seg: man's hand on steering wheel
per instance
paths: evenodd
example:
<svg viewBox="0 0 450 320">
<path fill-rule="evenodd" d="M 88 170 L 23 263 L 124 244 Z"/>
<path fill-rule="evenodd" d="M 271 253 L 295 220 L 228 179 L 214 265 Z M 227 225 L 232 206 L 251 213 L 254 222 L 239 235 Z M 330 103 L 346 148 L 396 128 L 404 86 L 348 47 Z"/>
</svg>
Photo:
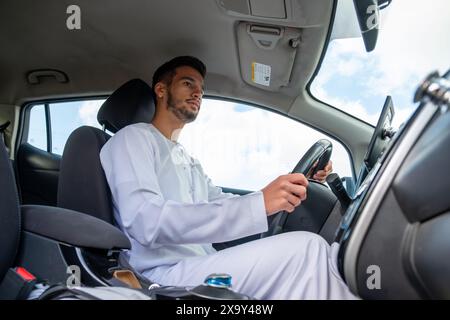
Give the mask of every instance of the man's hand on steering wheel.
<svg viewBox="0 0 450 320">
<path fill-rule="evenodd" d="M 312 179 L 320 182 L 323 183 L 326 181 L 326 177 L 331 173 L 333 169 L 332 166 L 332 161 L 330 160 L 324 168 L 323 170 L 320 170 L 316 172 L 312 178 Z M 315 165 L 313 168 L 317 165 L 317 161 Z"/>
<path fill-rule="evenodd" d="M 332 164 L 330 160 L 332 149 L 332 143 L 326 139 L 321 139 L 309 148 L 294 168 L 291 174 L 281 176 L 275 180 L 263 189 L 262 189 L 267 216 L 278 213 L 271 222 L 267 231 L 261 234 L 261 238 L 278 234 L 283 232 L 283 228 L 287 220 L 287 215 L 295 210 L 295 208 L 303 202 L 306 198 L 309 175 L 313 175 L 313 179 L 323 182 L 332 170 Z"/>
<path fill-rule="evenodd" d="M 308 181 L 303 174 L 297 173 L 283 175 L 271 182 L 271 183 L 261 190 L 263 194 L 266 213 L 269 216 L 281 211 L 293 212 L 300 203 L 306 199 L 306 192 L 308 184 Z"/>
</svg>

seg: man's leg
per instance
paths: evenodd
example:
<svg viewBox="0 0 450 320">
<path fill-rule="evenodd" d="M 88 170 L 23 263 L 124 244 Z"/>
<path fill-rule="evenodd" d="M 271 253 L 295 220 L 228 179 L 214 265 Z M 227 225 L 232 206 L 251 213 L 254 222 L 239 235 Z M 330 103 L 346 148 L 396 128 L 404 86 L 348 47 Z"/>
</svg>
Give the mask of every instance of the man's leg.
<svg viewBox="0 0 450 320">
<path fill-rule="evenodd" d="M 337 243 L 330 247 L 323 238 L 315 234 L 307 232 L 291 232 L 254 241 L 220 251 L 211 255 L 186 259 L 171 267 L 161 267 L 146 274 L 150 279 L 164 285 L 193 286 L 201 284 L 210 273 L 229 273 L 232 277 L 233 290 L 260 299 L 355 299 L 341 278 L 337 270 L 336 263 Z"/>
</svg>

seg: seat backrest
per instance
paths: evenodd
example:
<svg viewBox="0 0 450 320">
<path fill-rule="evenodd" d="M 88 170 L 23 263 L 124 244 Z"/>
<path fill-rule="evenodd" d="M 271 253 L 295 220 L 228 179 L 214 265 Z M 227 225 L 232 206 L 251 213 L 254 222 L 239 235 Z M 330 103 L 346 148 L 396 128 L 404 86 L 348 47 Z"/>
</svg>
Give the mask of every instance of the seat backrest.
<svg viewBox="0 0 450 320">
<path fill-rule="evenodd" d="M 92 127 L 84 126 L 75 130 L 69 137 L 66 143 L 62 157 L 58 187 L 57 206 L 86 213 L 113 224 L 113 217 L 111 195 L 100 161 L 100 150 L 110 137 L 107 133 Z M 154 102 L 151 88 L 143 80 L 135 79 L 127 82 L 114 92 L 103 104 L 100 109 L 97 117 L 100 124 L 113 133 L 128 125 L 141 122 L 150 123 L 154 115 Z"/>
<path fill-rule="evenodd" d="M 78 128 L 71 133 L 66 143 L 62 157 L 58 184 L 57 205 L 60 207 L 77 211 L 89 214 L 112 224 L 112 217 L 111 196 L 100 161 L 99 154 L 102 147 L 106 143 L 110 136 L 101 130 L 93 127 L 85 126 Z"/>
<path fill-rule="evenodd" d="M 0 282 L 2 281 L 7 271 L 14 263 L 18 250 L 20 235 L 20 221 L 19 200 L 16 188 L 15 180 L 11 164 L 3 140 L 0 140 Z"/>
</svg>

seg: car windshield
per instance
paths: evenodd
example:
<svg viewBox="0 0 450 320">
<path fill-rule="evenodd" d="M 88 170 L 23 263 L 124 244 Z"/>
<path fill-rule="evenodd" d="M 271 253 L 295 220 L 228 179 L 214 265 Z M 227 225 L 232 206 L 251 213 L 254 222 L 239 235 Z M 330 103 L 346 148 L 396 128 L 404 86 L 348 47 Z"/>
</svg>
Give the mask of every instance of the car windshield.
<svg viewBox="0 0 450 320">
<path fill-rule="evenodd" d="M 446 0 L 421 1 L 417 0 L 395 0 L 385 9 L 380 11 L 378 42 L 372 52 L 366 52 L 363 41 L 360 35 L 357 19 L 353 6 L 353 1 L 343 0 L 338 2 L 336 14 L 332 32 L 326 53 L 319 71 L 310 88 L 310 92 L 317 99 L 375 126 L 387 94 L 392 96 L 395 109 L 393 126 L 397 128 L 405 121 L 416 107 L 413 101 L 413 95 L 420 82 L 430 73 L 435 70 L 442 74 L 449 68 L 450 42 L 445 34 L 450 30 L 450 2 Z"/>
</svg>

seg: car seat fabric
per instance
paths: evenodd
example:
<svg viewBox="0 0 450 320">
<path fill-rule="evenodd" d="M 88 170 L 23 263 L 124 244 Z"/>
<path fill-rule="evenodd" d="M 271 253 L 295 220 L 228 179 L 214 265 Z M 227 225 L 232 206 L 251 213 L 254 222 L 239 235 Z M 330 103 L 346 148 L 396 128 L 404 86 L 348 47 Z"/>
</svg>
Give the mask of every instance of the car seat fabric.
<svg viewBox="0 0 450 320">
<path fill-rule="evenodd" d="M 21 223 L 19 207 L 19 200 L 16 188 L 16 185 L 10 161 L 3 141 L 0 141 L 0 170 L 1 174 L 0 185 L 0 258 L 0 283 L 11 265 L 13 265 L 18 249 L 20 236 L 20 227 Z"/>
<path fill-rule="evenodd" d="M 97 116 L 98 122 L 108 130 L 114 133 L 126 126 L 132 124 L 142 122 L 150 123 L 153 118 L 155 111 L 152 89 L 143 81 L 139 79 L 134 79 L 127 82 L 120 87 L 104 102 L 99 111 Z"/>
<path fill-rule="evenodd" d="M 112 201 L 110 191 L 100 161 L 100 150 L 110 137 L 107 133 L 92 127 L 84 126 L 77 129 L 69 136 L 62 156 L 58 189 L 58 206 L 69 209 L 86 213 L 113 224 Z M 151 122 L 154 115 L 155 109 L 151 87 L 139 79 L 134 79 L 127 82 L 120 87 L 104 102 L 99 111 L 98 116 L 99 123 L 103 125 L 108 130 L 114 133 L 128 125 L 140 122 Z"/>
</svg>

